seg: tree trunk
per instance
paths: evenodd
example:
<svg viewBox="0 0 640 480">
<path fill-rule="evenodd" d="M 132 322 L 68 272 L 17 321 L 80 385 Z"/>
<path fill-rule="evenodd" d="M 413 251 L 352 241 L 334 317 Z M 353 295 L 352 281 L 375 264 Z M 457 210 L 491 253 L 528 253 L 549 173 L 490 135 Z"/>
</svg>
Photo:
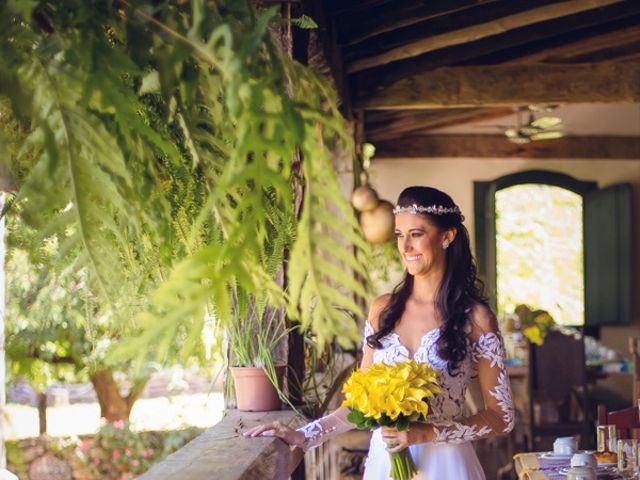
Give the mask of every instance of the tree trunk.
<svg viewBox="0 0 640 480">
<path fill-rule="evenodd" d="M 46 418 L 47 410 L 47 396 L 46 392 L 38 392 L 37 399 L 37 403 L 39 423 L 39 434 L 41 435 L 47 433 L 47 416 Z"/>
<path fill-rule="evenodd" d="M 118 420 L 127 421 L 133 405 L 142 393 L 147 382 L 148 378 L 135 382 L 130 392 L 125 397 L 120 393 L 120 389 L 113 377 L 113 371 L 110 369 L 104 369 L 91 374 L 91 380 L 97 395 L 102 417 L 109 422 L 113 422 Z"/>
</svg>

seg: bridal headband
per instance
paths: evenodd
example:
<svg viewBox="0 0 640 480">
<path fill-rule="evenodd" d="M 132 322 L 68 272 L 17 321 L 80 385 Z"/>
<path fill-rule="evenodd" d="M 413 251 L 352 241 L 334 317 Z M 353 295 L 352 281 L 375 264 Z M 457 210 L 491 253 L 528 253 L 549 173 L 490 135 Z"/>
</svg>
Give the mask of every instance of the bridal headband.
<svg viewBox="0 0 640 480">
<path fill-rule="evenodd" d="M 396 206 L 393 210 L 393 214 L 406 213 L 416 214 L 421 213 L 426 213 L 436 215 L 450 214 L 452 213 L 461 215 L 461 212 L 458 206 L 450 207 L 445 207 L 441 205 L 421 206 L 414 204 L 404 207 Z"/>
</svg>

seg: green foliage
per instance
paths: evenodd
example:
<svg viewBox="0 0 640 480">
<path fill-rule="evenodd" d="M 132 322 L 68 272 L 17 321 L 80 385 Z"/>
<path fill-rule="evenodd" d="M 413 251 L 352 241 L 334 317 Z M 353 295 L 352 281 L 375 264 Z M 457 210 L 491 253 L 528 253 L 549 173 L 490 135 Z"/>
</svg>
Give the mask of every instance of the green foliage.
<svg viewBox="0 0 640 480">
<path fill-rule="evenodd" d="M 129 422 L 117 421 L 112 423 L 104 422 L 98 431 L 93 437 L 81 440 L 76 437 L 72 437 L 60 439 L 51 439 L 49 448 L 63 458 L 75 457 L 86 464 L 88 470 L 96 479 L 115 480 L 133 479 L 143 473 L 156 463 L 183 446 L 202 432 L 200 428 L 192 427 L 186 429 L 166 432 L 136 432 L 132 430 Z"/>
<path fill-rule="evenodd" d="M 109 342 L 105 327 L 105 317 L 96 312 L 96 320 L 90 324 L 92 331 L 88 332 L 87 318 L 86 314 L 92 303 L 88 290 L 84 286 L 86 275 L 64 272 L 52 282 L 46 273 L 41 273 L 30 263 L 27 252 L 13 248 L 5 266 L 7 281 L 7 295 L 6 316 L 11 320 L 6 323 L 6 352 L 10 362 L 10 371 L 16 378 L 26 376 L 39 390 L 56 381 L 86 381 L 90 366 L 100 361 L 99 339 Z"/>
<path fill-rule="evenodd" d="M 238 305 L 237 317 L 230 325 L 228 331 L 229 347 L 231 354 L 230 362 L 232 366 L 255 367 L 272 369 L 275 363 L 286 363 L 286 358 L 275 358 L 281 342 L 285 339 L 290 329 L 286 328 L 282 310 L 266 309 L 252 302 L 245 305 Z"/>
<path fill-rule="evenodd" d="M 393 420 L 386 415 L 382 414 L 380 418 L 376 419 L 372 417 L 366 417 L 363 413 L 356 409 L 350 409 L 347 418 L 348 421 L 355 425 L 357 429 L 371 429 L 380 426 L 387 426 L 396 428 L 400 431 L 404 431 L 409 429 L 410 423 L 420 420 L 420 414 L 416 412 L 410 415 L 400 414 L 396 420 Z"/>
<path fill-rule="evenodd" d="M 86 441 L 80 444 L 78 454 L 82 460 L 92 467 L 93 472 L 97 478 L 133 478 L 149 469 L 153 464 L 165 456 L 162 446 L 158 445 L 154 438 L 149 436 L 144 436 L 132 431 L 129 422 L 117 421 L 112 423 L 105 422 L 90 442 Z"/>
<path fill-rule="evenodd" d="M 355 323 L 345 313 L 363 315 L 352 294 L 366 295 L 365 287 L 353 279 L 350 269 L 367 278 L 363 263 L 352 252 L 366 249 L 351 209 L 341 194 L 326 145 L 347 141 L 333 93 L 325 81 L 286 56 L 267 31 L 276 16 L 274 8 L 256 12 L 244 1 L 206 2 L 199 0 L 183 3 L 142 1 L 119 3 L 31 1 L 28 8 L 12 2 L 0 5 L 0 111 L 9 116 L 25 143 L 7 158 L 19 189 L 13 211 L 37 233 L 30 242 L 32 255 L 47 240 L 57 242 L 56 259 L 49 263 L 52 273 L 86 270 L 88 288 L 99 307 L 141 334 L 120 342 L 114 356 L 145 361 L 153 345 L 156 358 L 165 359 L 179 338 L 184 357 L 197 343 L 208 318 L 217 330 L 233 321 L 233 306 L 239 290 L 262 296 L 273 307 L 287 306 L 288 314 L 316 332 L 321 346 L 335 337 L 345 346 L 359 337 Z M 287 292 L 275 280 L 278 266 L 289 250 Z M 299 219 L 294 208 L 294 183 L 303 186 L 304 196 Z"/>
<path fill-rule="evenodd" d="M 8 463 L 12 466 L 17 475 L 18 475 L 22 478 L 26 478 L 28 474 L 27 469 L 28 465 L 25 461 L 23 451 L 19 447 L 17 442 L 13 441 L 5 441 L 6 455 L 6 459 Z"/>
<path fill-rule="evenodd" d="M 375 284 L 384 284 L 385 291 L 389 288 L 389 284 L 397 280 L 398 276 L 404 271 L 404 266 L 402 256 L 398 254 L 397 244 L 395 240 L 377 245 L 371 245 L 370 254 L 366 263 L 369 265 L 368 271 Z"/>
<path fill-rule="evenodd" d="M 9 372 L 13 378 L 26 377 L 35 388 L 43 390 L 52 383 L 67 382 L 87 382 L 96 371 L 108 368 L 126 375 L 134 384 L 145 380 L 159 365 L 147 362 L 136 372 L 128 362 L 108 363 L 106 357 L 110 347 L 124 336 L 140 333 L 132 326 L 126 328 L 112 321 L 110 312 L 88 286 L 88 268 L 77 270 L 71 267 L 54 274 L 50 274 L 50 266 L 56 257 L 57 247 L 55 241 L 44 242 L 40 250 L 30 255 L 24 248 L 24 239 L 30 237 L 32 231 L 12 217 L 7 220 L 7 228 L 11 242 L 5 265 L 7 285 L 5 345 L 8 359 Z M 191 362 L 204 362 L 204 349 L 200 345 L 192 350 Z M 167 361 L 173 363 L 177 360 L 177 353 L 183 339 L 178 337 Z"/>
<path fill-rule="evenodd" d="M 300 17 L 291 19 L 291 24 L 299 28 L 304 29 L 317 29 L 318 27 L 317 23 L 309 16 L 303 14 Z"/>
</svg>

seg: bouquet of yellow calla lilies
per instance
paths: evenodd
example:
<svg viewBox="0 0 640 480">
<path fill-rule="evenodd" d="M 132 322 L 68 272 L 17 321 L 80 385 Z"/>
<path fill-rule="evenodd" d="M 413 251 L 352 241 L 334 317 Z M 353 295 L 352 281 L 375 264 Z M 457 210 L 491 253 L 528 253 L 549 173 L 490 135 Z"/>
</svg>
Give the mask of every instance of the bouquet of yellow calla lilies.
<svg viewBox="0 0 640 480">
<path fill-rule="evenodd" d="M 395 427 L 399 430 L 409 430 L 410 422 L 425 420 L 429 409 L 428 401 L 440 392 L 437 372 L 425 364 L 409 360 L 394 365 L 374 364 L 364 371 L 355 371 L 344 385 L 345 399 L 342 404 L 350 409 L 348 418 L 358 429 L 368 429 L 379 426 Z M 399 453 L 391 453 L 391 477 L 395 480 L 410 480 L 418 471 L 408 451 L 405 450 Z"/>
</svg>

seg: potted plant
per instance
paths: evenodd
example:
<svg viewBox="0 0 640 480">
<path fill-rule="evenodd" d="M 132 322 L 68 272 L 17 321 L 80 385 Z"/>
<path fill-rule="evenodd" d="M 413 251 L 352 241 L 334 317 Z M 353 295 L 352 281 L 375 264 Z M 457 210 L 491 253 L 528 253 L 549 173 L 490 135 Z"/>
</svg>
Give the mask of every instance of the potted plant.
<svg viewBox="0 0 640 480">
<path fill-rule="evenodd" d="M 237 409 L 247 411 L 264 411 L 280 409 L 283 380 L 286 369 L 285 350 L 282 344 L 290 330 L 286 326 L 283 309 L 268 308 L 253 301 L 249 301 L 246 306 L 239 305 L 235 309 L 234 320 L 227 330 L 228 337 L 230 370 L 234 381 Z"/>
</svg>

